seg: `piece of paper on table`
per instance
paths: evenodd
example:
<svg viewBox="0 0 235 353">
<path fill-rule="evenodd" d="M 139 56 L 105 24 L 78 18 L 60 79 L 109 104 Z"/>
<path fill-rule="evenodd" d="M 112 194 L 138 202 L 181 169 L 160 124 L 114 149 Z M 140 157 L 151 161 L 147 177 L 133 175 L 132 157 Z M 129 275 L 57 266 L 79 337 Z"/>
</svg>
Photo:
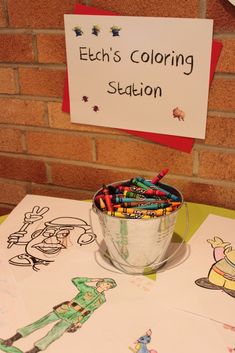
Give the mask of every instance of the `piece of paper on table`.
<svg viewBox="0 0 235 353">
<path fill-rule="evenodd" d="M 51 264 L 65 251 L 71 247 L 76 246 L 78 251 L 82 251 L 86 248 L 93 250 L 97 247 L 95 243 L 95 237 L 92 231 L 89 221 L 89 211 L 92 203 L 73 200 L 43 196 L 27 195 L 14 209 L 0 227 L 0 236 L 1 252 L 7 260 L 5 265 L 11 270 L 16 279 L 21 279 L 36 273 L 41 270 L 45 270 Z"/>
<path fill-rule="evenodd" d="M 5 274 L 1 278 L 9 282 L 4 289 L 4 329 L 1 329 L 1 337 L 6 338 L 14 334 L 17 329 L 33 322 L 51 311 L 54 306 L 64 301 L 73 299 L 78 291 L 70 280 L 75 277 L 104 278 L 111 278 L 116 281 L 117 287 L 106 292 L 106 301 L 89 319 L 78 332 L 71 334 L 66 333 L 46 349 L 48 353 L 62 353 L 68 346 L 71 353 L 76 352 L 79 347 L 84 353 L 94 351 L 99 353 L 122 352 L 129 352 L 135 348 L 135 341 L 149 329 L 152 329 L 152 339 L 148 346 L 151 353 L 168 353 L 172 351 L 182 353 L 197 353 L 203 349 L 208 352 L 218 353 L 227 352 L 227 347 L 232 345 L 232 338 L 225 333 L 210 320 L 200 317 L 200 310 L 194 315 L 173 308 L 178 306 L 179 294 L 189 295 L 183 286 L 178 291 L 173 272 L 176 268 L 157 274 L 157 281 L 153 280 L 147 276 L 136 276 L 126 275 L 117 270 L 106 260 L 100 256 L 100 249 L 95 240 L 83 246 L 79 243 L 88 239 L 90 230 L 90 222 L 89 213 L 92 203 L 41 196 L 28 195 L 12 212 L 0 227 L 1 251 L 1 273 Z M 11 248 L 7 248 L 9 235 L 22 228 L 23 221 L 30 218 L 36 220 L 26 228 L 29 240 L 37 239 L 37 233 L 49 226 L 51 231 L 54 227 L 58 232 L 61 225 L 64 232 L 69 225 L 78 229 L 70 229 L 70 234 L 57 233 L 57 241 L 67 247 L 56 254 L 56 258 L 46 266 L 46 263 L 36 264 L 38 271 L 34 271 L 32 266 L 25 267 L 8 264 L 9 256 L 8 251 L 13 251 L 13 247 L 23 250 L 29 255 L 32 249 L 13 244 Z M 16 346 L 25 351 L 32 347 L 35 341 L 46 335 L 51 326 L 46 326 L 23 340 L 18 340 Z M 98 241 L 102 244 L 101 229 L 96 217 L 92 217 L 92 222 Z M 227 232 L 228 226 L 213 218 L 212 222 L 218 233 L 221 229 Z M 203 263 L 196 276 L 197 279 L 208 268 Z M 185 283 L 185 277 L 183 271 L 185 262 L 177 267 Z M 161 287 L 166 288 L 169 295 L 161 291 Z M 47 247 L 40 245 L 41 250 L 49 251 Z M 200 255 L 203 260 L 203 252 L 200 244 Z M 19 254 L 18 250 L 12 253 L 13 257 Z M 230 312 L 231 306 L 226 306 L 226 310 Z M 193 311 L 202 308 L 196 305 Z M 61 243 L 63 236 L 68 240 Z M 56 241 L 55 239 L 48 244 L 53 245 Z M 167 284 L 160 279 L 166 278 Z M 45 232 L 44 239 L 49 239 Z M 81 227 L 85 232 L 80 233 Z M 55 249 L 51 246 L 51 253 Z"/>
<path fill-rule="evenodd" d="M 209 271 L 216 262 L 213 252 L 214 249 L 208 240 L 212 239 L 213 241 L 221 242 L 216 237 L 222 239 L 224 243 L 230 243 L 234 254 L 229 256 L 234 256 L 235 242 L 234 235 L 235 220 L 223 217 L 213 215 L 209 215 L 205 221 L 195 233 L 188 244 L 190 248 L 190 254 L 186 260 L 177 267 L 164 271 L 158 274 L 158 279 L 155 294 L 167 301 L 174 297 L 174 307 L 200 315 L 204 317 L 210 318 L 219 322 L 235 325 L 233 308 L 235 303 L 235 291 L 227 291 L 225 290 L 234 287 L 234 257 L 233 262 L 224 265 L 224 275 L 220 269 L 221 274 L 216 281 L 222 286 L 221 279 L 225 280 L 230 278 L 230 283 L 224 284 L 225 288 L 217 288 L 211 284 L 211 289 L 204 288 L 194 282 L 203 278 L 200 282 L 207 282 Z"/>
<path fill-rule="evenodd" d="M 82 352 L 89 353 L 94 351 L 99 353 L 122 352 L 130 352 L 136 347 L 135 342 L 151 328 L 152 334 L 151 341 L 147 346 L 151 353 L 168 353 L 173 351 L 177 353 L 197 353 L 203 349 L 207 352 L 219 353 L 226 352 L 226 345 L 210 321 L 195 316 L 163 305 L 153 289 L 155 282 L 147 278 L 140 276 L 129 276 L 97 266 L 94 255 L 90 252 L 84 252 L 78 253 L 75 248 L 71 248 L 68 252 L 63 254 L 47 271 L 40 272 L 37 276 L 26 277 L 22 282 L 21 286 L 30 316 L 31 322 L 46 314 L 56 305 L 66 300 L 70 300 L 77 294 L 77 290 L 70 279 L 77 277 L 100 278 L 112 278 L 117 283 L 116 287 L 105 292 L 106 301 L 101 307 L 97 309 L 79 331 L 73 334 L 65 334 L 48 348 L 48 353 L 56 352 L 63 353 L 66 347 L 70 347 L 70 352 L 75 353 L 79 347 Z M 40 292 L 40 301 L 35 305 L 35 298 Z M 27 344 L 33 344 L 32 338 L 27 336 Z M 19 346 L 23 348 L 26 342 L 20 342 Z M 36 338 L 41 337 L 38 331 Z"/>
</svg>

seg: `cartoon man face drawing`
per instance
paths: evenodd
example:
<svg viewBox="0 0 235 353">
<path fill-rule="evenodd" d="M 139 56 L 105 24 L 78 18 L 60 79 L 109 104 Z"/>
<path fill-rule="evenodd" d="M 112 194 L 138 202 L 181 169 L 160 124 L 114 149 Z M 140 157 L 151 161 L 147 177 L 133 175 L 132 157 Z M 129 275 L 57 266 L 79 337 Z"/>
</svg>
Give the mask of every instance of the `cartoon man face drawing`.
<svg viewBox="0 0 235 353">
<path fill-rule="evenodd" d="M 32 238 L 27 244 L 25 249 L 28 254 L 42 260 L 49 261 L 54 261 L 55 257 L 64 249 L 68 248 L 70 242 L 72 237 L 79 239 L 82 235 L 86 233 L 86 230 L 90 230 L 90 226 L 87 225 L 83 220 L 74 218 L 68 218 L 62 217 L 54 220 L 50 222 L 45 222 L 46 228 L 38 230 L 32 234 Z M 86 238 L 89 239 L 89 236 Z"/>
<path fill-rule="evenodd" d="M 30 235 L 26 230 L 31 224 L 42 219 L 42 214 L 48 211 L 48 208 L 41 209 L 37 206 L 35 206 L 32 211 L 25 214 L 24 223 L 20 230 L 12 234 L 8 238 L 8 248 L 14 245 L 25 245 L 25 253 L 20 254 L 11 258 L 9 261 L 10 264 L 18 266 L 30 266 L 35 270 L 39 270 L 38 265 L 47 265 L 55 260 L 56 256 L 62 251 L 66 249 L 74 243 L 84 245 L 93 242 L 96 236 L 92 233 L 91 228 L 85 221 L 79 218 L 71 217 L 59 217 L 44 223 L 45 227 L 37 230 Z"/>
</svg>

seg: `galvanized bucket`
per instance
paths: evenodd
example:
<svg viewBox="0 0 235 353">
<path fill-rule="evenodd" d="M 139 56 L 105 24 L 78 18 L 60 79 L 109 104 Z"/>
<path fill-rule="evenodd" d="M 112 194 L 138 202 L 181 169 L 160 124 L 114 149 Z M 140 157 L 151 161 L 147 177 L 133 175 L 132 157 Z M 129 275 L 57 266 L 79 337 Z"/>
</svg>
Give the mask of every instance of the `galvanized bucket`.
<svg viewBox="0 0 235 353">
<path fill-rule="evenodd" d="M 130 274 L 146 274 L 154 272 L 158 268 L 166 262 L 169 258 L 164 257 L 171 241 L 178 213 L 184 202 L 182 194 L 176 189 L 166 184 L 159 183 L 159 186 L 180 198 L 181 205 L 174 211 L 169 214 L 150 219 L 125 219 L 108 215 L 97 207 L 95 202 L 96 196 L 100 193 L 102 189 L 98 190 L 93 197 L 92 209 L 98 216 L 107 250 L 106 255 L 115 267 L 123 272 Z M 126 182 L 127 181 L 120 181 L 109 185 L 116 186 Z M 174 256 L 174 252 L 170 257 Z M 179 243 L 178 249 L 181 245 Z"/>
</svg>

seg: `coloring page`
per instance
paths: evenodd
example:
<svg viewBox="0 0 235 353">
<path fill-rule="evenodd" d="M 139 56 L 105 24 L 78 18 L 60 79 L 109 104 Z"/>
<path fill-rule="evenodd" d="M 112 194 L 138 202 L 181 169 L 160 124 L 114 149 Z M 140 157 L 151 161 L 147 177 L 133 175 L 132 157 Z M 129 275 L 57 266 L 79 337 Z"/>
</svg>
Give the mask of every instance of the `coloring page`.
<svg viewBox="0 0 235 353">
<path fill-rule="evenodd" d="M 38 272 L 47 268 L 62 254 L 70 248 L 76 246 L 81 251 L 91 251 L 97 247 L 95 242 L 96 236 L 92 230 L 89 219 L 89 213 L 92 203 L 51 197 L 27 195 L 10 214 L 0 227 L 0 236 L 1 254 L 5 255 L 8 264 L 14 274 L 16 279 L 20 279 L 33 273 Z"/>
<path fill-rule="evenodd" d="M 235 223 L 234 219 L 227 218 L 213 215 L 209 215 L 205 221 L 195 233 L 188 244 L 190 253 L 186 260 L 177 267 L 164 271 L 164 267 L 158 275 L 156 289 L 156 295 L 164 301 L 171 302 L 173 306 L 223 323 L 234 325 L 235 283 L 235 239 L 234 235 Z"/>
<path fill-rule="evenodd" d="M 157 299 L 155 291 L 151 289 L 146 291 L 147 283 L 155 284 L 150 278 L 145 278 L 146 283 L 142 282 L 140 286 L 136 285 L 140 276 L 135 276 L 135 282 L 132 276 L 106 270 L 96 265 L 95 258 L 91 252 L 81 252 L 79 256 L 74 247 L 62 255 L 47 271 L 42 271 L 21 281 L 20 285 L 29 318 L 21 317 L 21 325 L 19 326 L 12 322 L 10 335 L 6 337 L 0 336 L 3 341 L 0 345 L 0 350 L 4 350 L 7 344 L 15 347 L 22 352 L 35 349 L 45 350 L 49 353 L 57 352 L 62 353 L 67 349 L 72 353 L 79 349 L 84 353 L 95 351 L 100 353 L 117 352 L 131 352 L 168 353 L 173 351 L 177 353 L 197 353 L 202 350 L 215 353 L 226 353 L 226 344 L 217 332 L 211 320 L 203 319 L 194 315 L 170 308 L 164 305 Z"/>
</svg>

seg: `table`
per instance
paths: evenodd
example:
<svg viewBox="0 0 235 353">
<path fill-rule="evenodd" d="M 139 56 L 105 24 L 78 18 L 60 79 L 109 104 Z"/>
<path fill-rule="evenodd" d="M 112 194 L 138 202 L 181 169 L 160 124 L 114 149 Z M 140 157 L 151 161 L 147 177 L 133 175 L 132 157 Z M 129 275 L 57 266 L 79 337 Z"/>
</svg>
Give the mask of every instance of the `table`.
<svg viewBox="0 0 235 353">
<path fill-rule="evenodd" d="M 189 229 L 185 239 L 187 242 L 196 231 L 207 217 L 210 214 L 218 215 L 219 216 L 231 218 L 235 219 L 235 210 L 228 209 L 219 207 L 202 204 L 187 202 L 186 204 L 188 209 L 189 219 Z M 175 228 L 175 233 L 181 235 L 185 233 L 185 227 L 187 216 L 186 210 L 184 205 L 179 211 Z"/>
<path fill-rule="evenodd" d="M 187 242 L 207 217 L 210 214 L 214 214 L 219 216 L 231 218 L 235 219 L 235 210 L 232 210 L 219 207 L 202 204 L 187 202 L 186 206 L 182 206 L 180 210 L 177 218 L 177 222 L 175 228 L 175 232 L 181 236 L 185 233 L 186 224 L 187 218 L 187 213 L 186 208 L 187 206 L 189 217 L 189 228 L 185 238 Z M 0 224 L 7 218 L 7 214 L 3 216 L 0 216 Z"/>
</svg>

